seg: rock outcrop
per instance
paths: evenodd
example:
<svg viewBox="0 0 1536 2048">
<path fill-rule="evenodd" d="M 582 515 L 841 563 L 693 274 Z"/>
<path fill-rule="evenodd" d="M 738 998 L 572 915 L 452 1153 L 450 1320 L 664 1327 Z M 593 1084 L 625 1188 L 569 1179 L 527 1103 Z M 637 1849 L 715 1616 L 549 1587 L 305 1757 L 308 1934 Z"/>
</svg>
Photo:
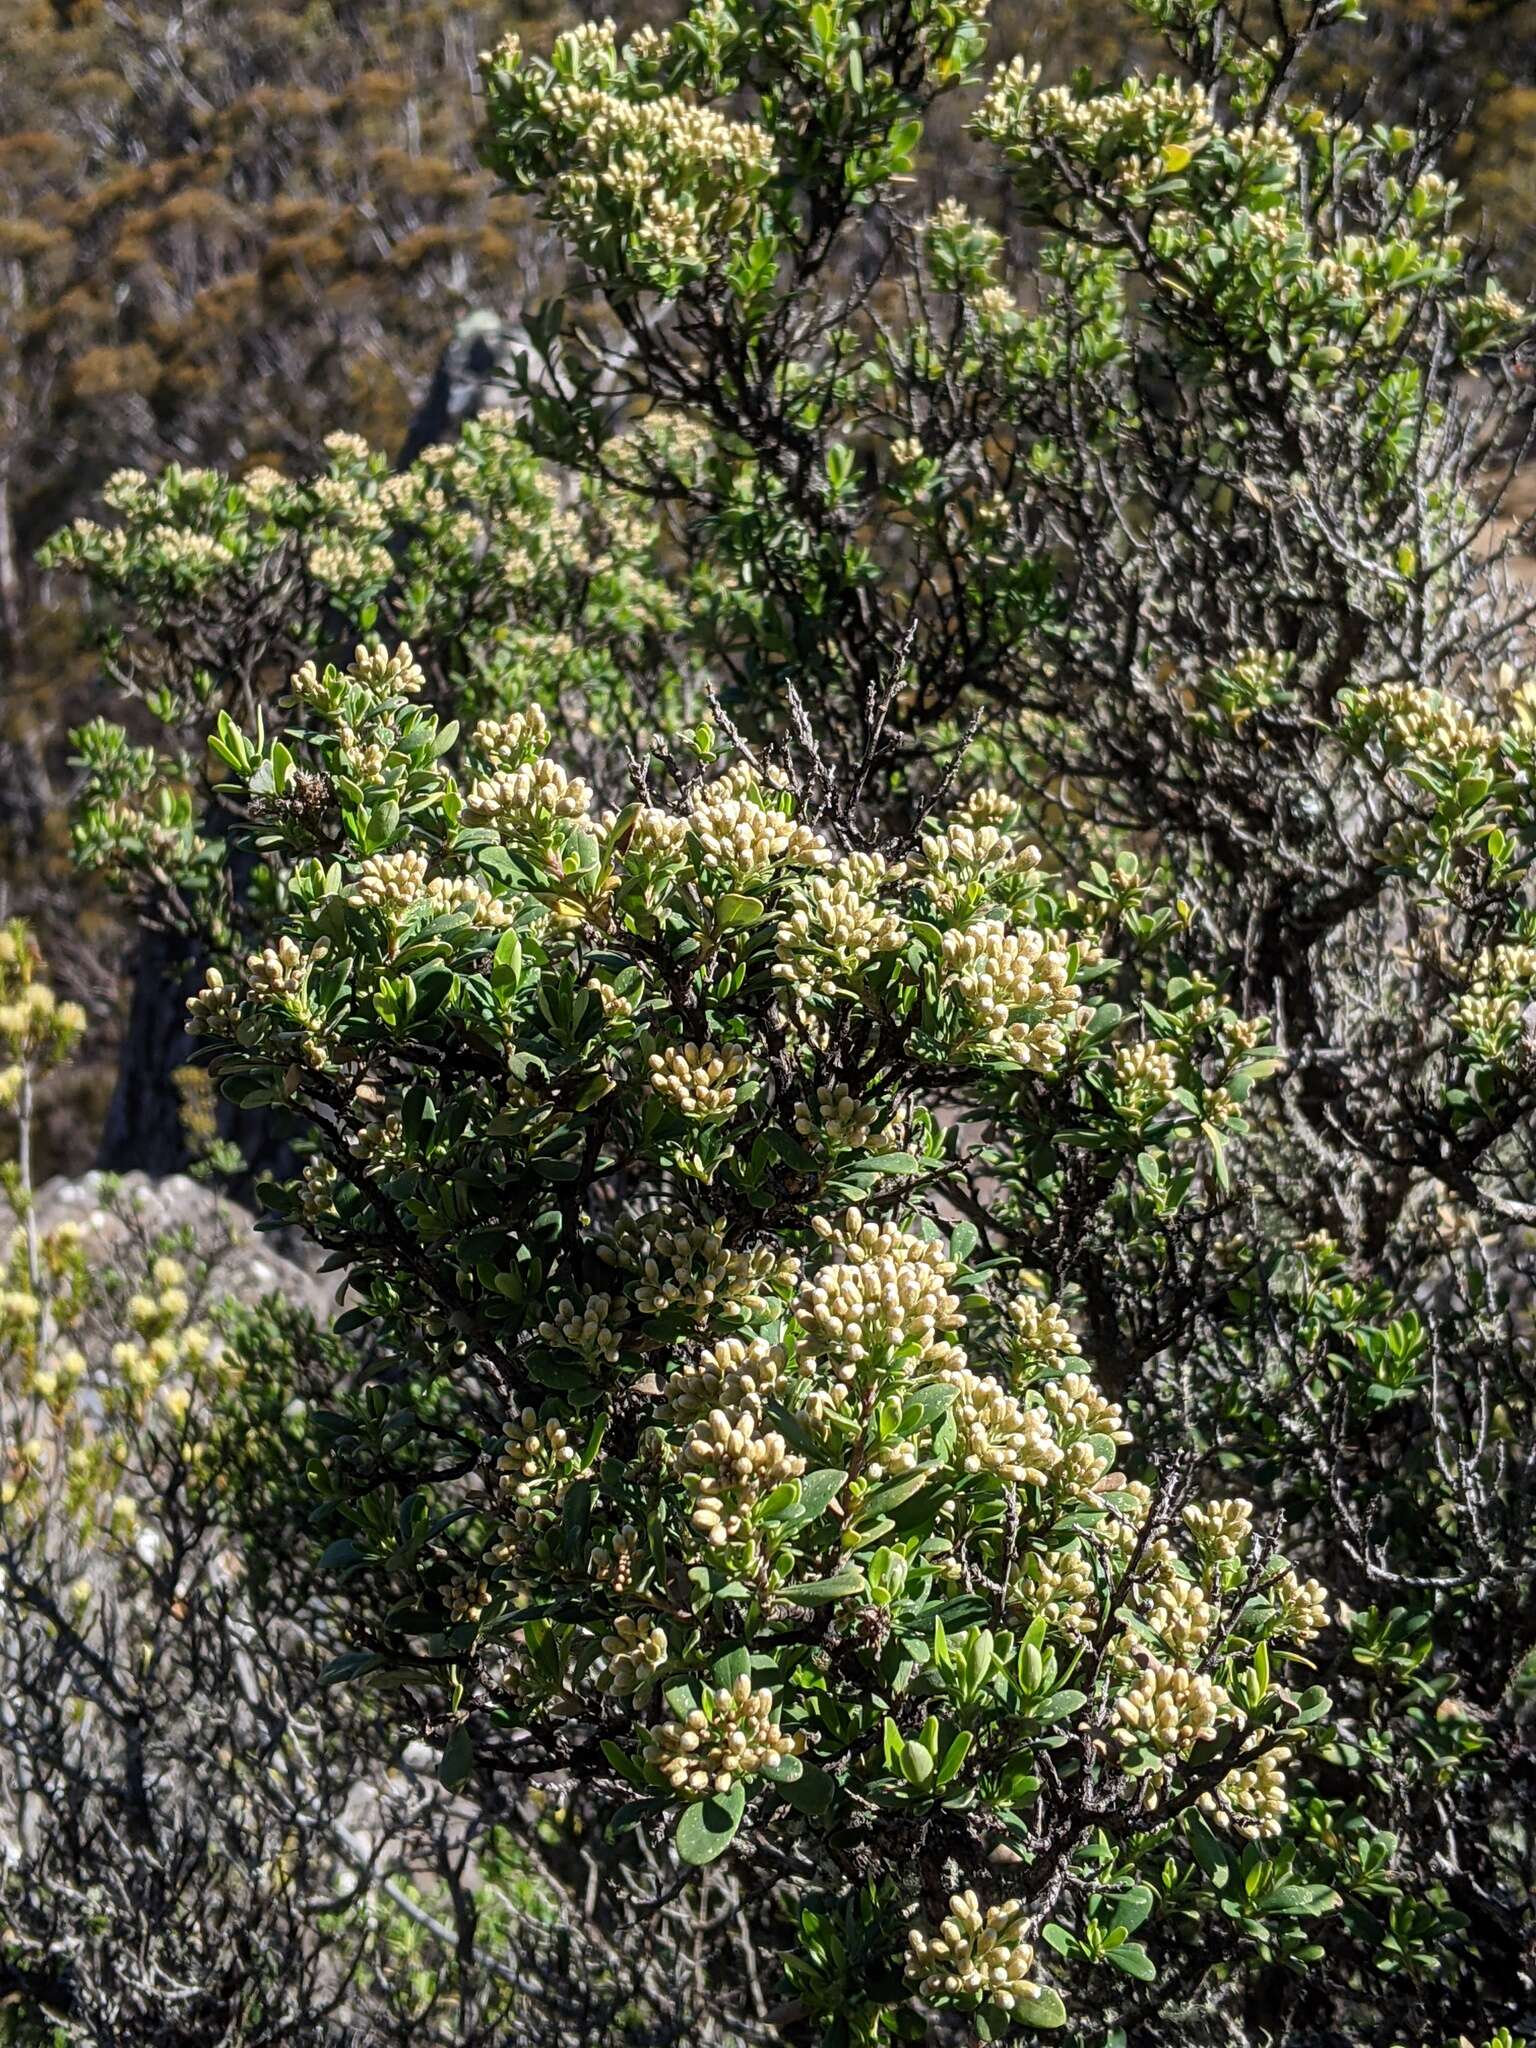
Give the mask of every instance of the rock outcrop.
<svg viewBox="0 0 1536 2048">
<path fill-rule="evenodd" d="M 301 1250 L 258 1233 L 250 1213 L 226 1197 L 181 1173 L 156 1179 L 137 1171 L 113 1177 L 93 1170 L 78 1178 L 57 1178 L 44 1184 L 35 1198 L 38 1223 L 43 1232 L 74 1222 L 84 1231 L 92 1265 L 106 1265 L 129 1253 L 135 1245 L 184 1234 L 194 1256 L 215 1266 L 217 1292 L 250 1303 L 275 1293 L 325 1319 L 336 1312 L 340 1275 L 317 1273 L 288 1253 Z"/>
</svg>

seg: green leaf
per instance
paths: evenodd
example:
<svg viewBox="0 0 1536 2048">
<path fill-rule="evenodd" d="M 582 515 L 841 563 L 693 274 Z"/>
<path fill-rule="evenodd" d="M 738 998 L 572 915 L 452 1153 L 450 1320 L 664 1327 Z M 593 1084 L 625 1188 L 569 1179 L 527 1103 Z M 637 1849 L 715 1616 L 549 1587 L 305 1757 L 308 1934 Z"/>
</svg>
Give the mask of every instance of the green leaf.
<svg viewBox="0 0 1536 2048">
<path fill-rule="evenodd" d="M 822 1514 L 846 1483 L 847 1474 L 839 1468 L 825 1468 L 805 1474 L 800 1480 L 801 1496 L 796 1519 L 802 1522 L 811 1520 Z"/>
<path fill-rule="evenodd" d="M 1154 1893 L 1149 1886 L 1137 1885 L 1127 1892 L 1118 1902 L 1111 1925 L 1128 1933 L 1133 1932 L 1143 1924 L 1151 1912 L 1155 1901 Z"/>
<path fill-rule="evenodd" d="M 1133 1942 L 1126 1942 L 1106 1951 L 1106 1958 L 1113 1966 L 1141 1981 L 1150 1982 L 1156 1979 L 1156 1969 L 1147 1952 L 1141 1945 Z"/>
<path fill-rule="evenodd" d="M 1312 1916 L 1333 1910 L 1341 1903 L 1338 1895 L 1325 1885 L 1289 1885 L 1279 1887 L 1265 1896 L 1261 1902 L 1263 1911 L 1302 1916 Z"/>
<path fill-rule="evenodd" d="M 1086 1702 L 1087 1695 L 1080 1690 L 1064 1689 L 1053 1694 L 1032 1710 L 1032 1718 L 1047 1722 L 1063 1719 L 1078 1711 Z"/>
<path fill-rule="evenodd" d="M 1222 1888 L 1230 1881 L 1231 1865 L 1226 1848 L 1198 1816 L 1191 1814 L 1186 1821 L 1187 1838 L 1197 1863 L 1216 1888 Z"/>
<path fill-rule="evenodd" d="M 848 1567 L 834 1576 L 801 1584 L 791 1584 L 783 1589 L 784 1595 L 799 1603 L 818 1604 L 859 1595 L 867 1590 L 864 1575 L 857 1567 Z"/>
<path fill-rule="evenodd" d="M 722 895 L 715 903 L 715 917 L 717 925 L 723 930 L 745 928 L 756 925 L 767 913 L 761 900 L 730 892 Z"/>
<path fill-rule="evenodd" d="M 925 1163 L 906 1152 L 893 1152 L 867 1157 L 859 1160 L 861 1172 L 879 1175 L 908 1177 L 917 1175 L 925 1171 Z"/>
<path fill-rule="evenodd" d="M 745 1786 L 739 1779 L 726 1794 L 709 1796 L 685 1807 L 678 1821 L 675 1838 L 677 1852 L 684 1862 L 697 1866 L 707 1865 L 722 1855 L 737 1833 L 745 1808 Z"/>
<path fill-rule="evenodd" d="M 750 1676 L 751 1652 L 746 1646 L 740 1645 L 717 1657 L 711 1668 L 711 1679 L 716 1686 L 727 1687 L 733 1685 L 737 1678 Z"/>
<path fill-rule="evenodd" d="M 975 1739 L 971 1731 L 963 1730 L 952 1739 L 935 1777 L 935 1789 L 941 1789 L 952 1781 L 963 1765 Z"/>
<path fill-rule="evenodd" d="M 467 1725 L 461 1722 L 453 1731 L 444 1747 L 438 1766 L 438 1779 L 446 1790 L 456 1790 L 467 1781 L 473 1769 L 474 1759 L 473 1747 Z"/>
<path fill-rule="evenodd" d="M 379 1653 L 368 1651 L 351 1651 L 340 1655 L 330 1661 L 321 1672 L 318 1683 L 323 1687 L 346 1682 L 371 1672 L 386 1661 Z"/>
<path fill-rule="evenodd" d="M 1011 2015 L 1019 2023 L 1041 2029 L 1056 2029 L 1065 2025 L 1067 2018 L 1066 2009 L 1059 1995 L 1050 1987 L 1040 1987 L 1033 1998 L 1017 1999 Z"/>
<path fill-rule="evenodd" d="M 797 1759 L 803 1763 L 801 1774 L 795 1779 L 775 1778 L 779 1792 L 790 1806 L 809 1817 L 816 1817 L 826 1812 L 833 1803 L 836 1785 L 831 1776 L 819 1766 Z"/>
</svg>

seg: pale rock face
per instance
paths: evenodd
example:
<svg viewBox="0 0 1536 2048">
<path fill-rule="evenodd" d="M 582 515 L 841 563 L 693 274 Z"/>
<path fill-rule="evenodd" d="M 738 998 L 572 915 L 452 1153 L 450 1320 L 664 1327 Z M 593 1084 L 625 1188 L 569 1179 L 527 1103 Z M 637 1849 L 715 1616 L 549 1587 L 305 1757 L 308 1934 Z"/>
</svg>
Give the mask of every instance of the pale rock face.
<svg viewBox="0 0 1536 2048">
<path fill-rule="evenodd" d="M 78 1177 L 52 1178 L 37 1191 L 36 1208 L 39 1226 L 44 1233 L 68 1222 L 83 1229 L 92 1266 L 109 1263 L 115 1251 L 132 1239 L 149 1239 L 190 1229 L 198 1256 L 215 1264 L 217 1291 L 249 1304 L 274 1293 L 327 1321 L 338 1310 L 339 1276 L 317 1274 L 276 1249 L 277 1240 L 257 1232 L 253 1215 L 231 1199 L 181 1173 L 154 1179 L 138 1171 L 112 1177 L 95 1170 Z M 109 1209 L 106 1197 L 113 1186 L 117 1190 Z"/>
</svg>

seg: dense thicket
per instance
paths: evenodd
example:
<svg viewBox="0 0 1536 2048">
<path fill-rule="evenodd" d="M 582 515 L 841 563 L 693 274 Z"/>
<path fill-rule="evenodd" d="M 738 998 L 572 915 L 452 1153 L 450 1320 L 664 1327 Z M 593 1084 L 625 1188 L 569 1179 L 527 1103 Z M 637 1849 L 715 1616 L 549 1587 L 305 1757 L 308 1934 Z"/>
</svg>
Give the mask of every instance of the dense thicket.
<svg viewBox="0 0 1536 2048">
<path fill-rule="evenodd" d="M 1424 138 L 1313 97 L 1339 4 L 1252 17 L 1207 0 L 1136 0 L 1162 71 L 1067 88 L 987 55 L 980 4 L 786 4 L 500 43 L 483 59 L 484 155 L 559 248 L 566 298 L 529 321 L 524 399 L 393 473 L 361 440 L 332 437 L 325 470 L 128 470 L 50 553 L 94 592 L 111 676 L 153 743 L 103 719 L 82 734 L 78 850 L 212 963 L 190 1013 L 230 1103 L 286 1122 L 305 1163 L 262 1198 L 349 1274 L 336 1397 L 289 1460 L 315 1497 L 341 1682 L 399 1737 L 431 1736 L 442 1779 L 484 1817 L 557 1789 L 560 1827 L 603 1845 L 587 1910 L 654 1928 L 690 1900 L 689 1979 L 739 2038 L 867 2042 L 1060 2026 L 1089 2041 L 1479 2039 L 1530 2010 L 1533 1389 L 1528 1328 L 1536 933 L 1529 607 L 1502 482 L 1529 436 L 1527 315 L 1487 268 Z M 917 175 L 961 134 L 967 156 L 948 193 Z"/>
</svg>

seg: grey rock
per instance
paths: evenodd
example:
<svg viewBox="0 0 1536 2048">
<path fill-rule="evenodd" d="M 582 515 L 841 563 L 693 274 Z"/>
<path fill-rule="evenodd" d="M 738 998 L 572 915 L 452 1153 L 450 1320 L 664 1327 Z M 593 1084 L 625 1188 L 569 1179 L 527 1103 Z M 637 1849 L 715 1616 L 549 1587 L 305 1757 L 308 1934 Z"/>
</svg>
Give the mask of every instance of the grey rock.
<svg viewBox="0 0 1536 2048">
<path fill-rule="evenodd" d="M 427 447 L 451 440 L 466 421 L 486 411 L 509 410 L 521 416 L 526 403 L 519 378 L 518 359 L 532 354 L 527 330 L 487 309 L 475 309 L 460 321 L 441 354 L 429 389 L 412 420 L 399 457 L 399 467 L 406 467 Z"/>
<path fill-rule="evenodd" d="M 194 1255 L 212 1263 L 215 1290 L 250 1304 L 274 1293 L 310 1311 L 325 1321 L 337 1311 L 342 1276 L 318 1274 L 291 1253 L 302 1253 L 302 1245 L 289 1239 L 280 1250 L 275 1239 L 258 1233 L 250 1213 L 220 1193 L 181 1173 L 154 1179 L 140 1171 L 111 1176 L 95 1169 L 77 1178 L 58 1177 L 45 1183 L 36 1195 L 36 1215 L 43 1232 L 73 1221 L 84 1231 L 92 1264 L 105 1263 L 139 1243 L 187 1232 Z"/>
</svg>

